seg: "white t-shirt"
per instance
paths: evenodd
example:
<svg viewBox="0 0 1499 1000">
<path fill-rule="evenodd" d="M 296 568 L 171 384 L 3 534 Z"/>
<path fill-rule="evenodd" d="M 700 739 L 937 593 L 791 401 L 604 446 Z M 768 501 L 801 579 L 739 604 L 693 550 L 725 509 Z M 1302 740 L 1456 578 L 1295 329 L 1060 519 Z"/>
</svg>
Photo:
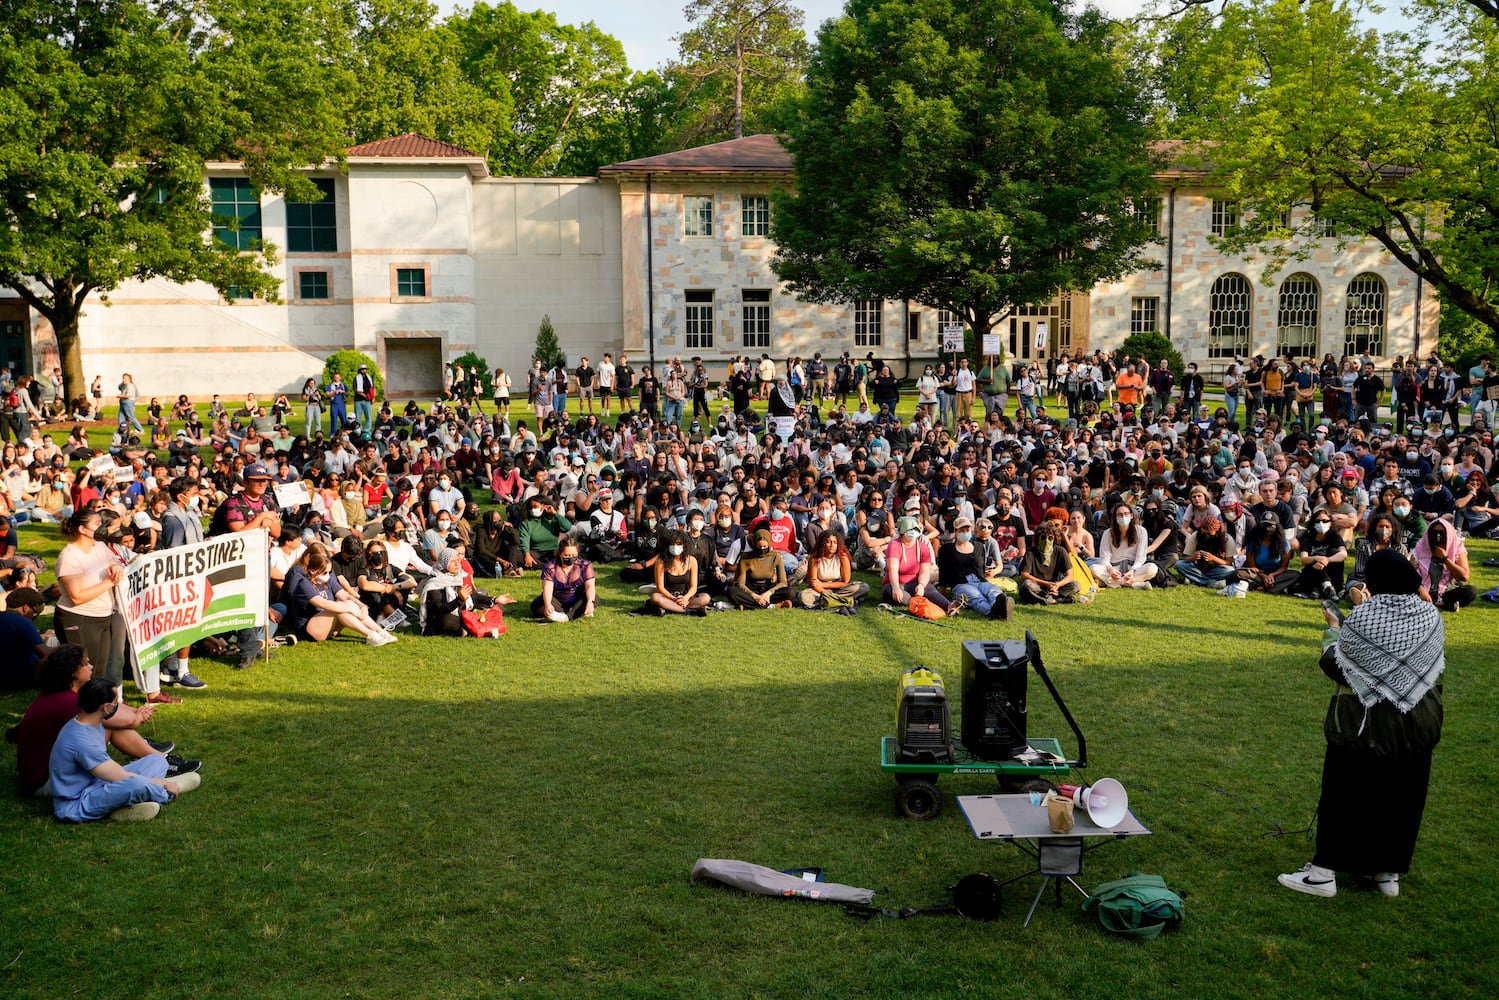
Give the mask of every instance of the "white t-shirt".
<svg viewBox="0 0 1499 1000">
<path fill-rule="evenodd" d="M 954 376 L 954 387 L 957 392 L 962 393 L 974 392 L 975 380 L 974 374 L 970 369 L 960 368 Z"/>
<path fill-rule="evenodd" d="M 612 388 L 615 383 L 615 367 L 612 363 L 605 361 L 600 364 L 597 370 L 598 378 L 598 383 L 601 388 Z"/>
<path fill-rule="evenodd" d="M 83 587 L 89 587 L 105 579 L 110 565 L 119 565 L 119 561 L 111 554 L 105 545 L 96 543 L 90 552 L 86 553 L 76 544 L 69 544 L 63 548 L 57 560 L 56 573 L 58 579 L 76 576 Z M 114 591 L 109 590 L 81 604 L 75 605 L 70 601 L 65 587 L 57 602 L 58 607 L 79 615 L 94 618 L 107 618 L 114 613 Z"/>
</svg>

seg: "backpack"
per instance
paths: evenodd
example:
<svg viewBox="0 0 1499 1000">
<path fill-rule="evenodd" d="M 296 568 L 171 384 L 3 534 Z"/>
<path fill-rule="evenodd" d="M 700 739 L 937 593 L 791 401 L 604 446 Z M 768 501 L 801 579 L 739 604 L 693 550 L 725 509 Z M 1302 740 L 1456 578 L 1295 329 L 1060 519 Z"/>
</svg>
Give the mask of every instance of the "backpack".
<svg viewBox="0 0 1499 1000">
<path fill-rule="evenodd" d="M 227 518 L 229 499 L 227 499 L 215 508 L 204 534 L 205 538 L 228 534 L 231 530 Z"/>
<path fill-rule="evenodd" d="M 505 633 L 508 627 L 504 621 L 502 609 L 497 605 L 481 611 L 463 610 L 460 615 L 464 631 L 470 635 L 482 638 L 497 638 Z"/>
<path fill-rule="evenodd" d="M 1102 926 L 1111 933 L 1143 940 L 1154 940 L 1165 928 L 1178 926 L 1185 917 L 1181 896 L 1168 888 L 1160 876 L 1132 873 L 1126 878 L 1100 886 L 1083 904 L 1083 911 L 1097 913 Z"/>
<path fill-rule="evenodd" d="M 947 612 L 923 596 L 918 595 L 911 598 L 907 609 L 912 615 L 929 620 L 939 620 L 947 618 Z"/>
</svg>

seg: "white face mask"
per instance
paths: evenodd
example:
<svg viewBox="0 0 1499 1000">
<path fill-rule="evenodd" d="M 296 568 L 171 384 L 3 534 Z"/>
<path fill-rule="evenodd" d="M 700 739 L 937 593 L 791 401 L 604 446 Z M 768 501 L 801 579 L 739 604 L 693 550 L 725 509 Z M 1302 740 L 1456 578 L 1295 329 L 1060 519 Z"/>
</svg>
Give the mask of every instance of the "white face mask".
<svg viewBox="0 0 1499 1000">
<path fill-rule="evenodd" d="M 1315 529 L 1318 534 L 1324 534 L 1330 530 L 1330 522 L 1318 521 L 1313 524 Z"/>
<path fill-rule="evenodd" d="M 908 541 L 913 541 L 917 539 L 921 536 L 921 532 L 916 529 L 912 529 L 904 532 L 904 538 Z"/>
<path fill-rule="evenodd" d="M 1132 522 L 1132 515 L 1121 515 L 1116 518 L 1116 522 L 1123 527 L 1128 527 Z"/>
<path fill-rule="evenodd" d="M 439 532 L 448 532 L 451 528 L 451 522 L 447 521 L 438 521 L 437 526 Z"/>
<path fill-rule="evenodd" d="M 721 528 L 727 529 L 731 527 L 733 523 L 732 518 L 726 518 L 719 518 L 717 521 L 718 526 Z"/>
<path fill-rule="evenodd" d="M 683 545 L 669 545 L 669 551 L 672 556 L 679 556 L 683 553 L 684 549 Z"/>
</svg>

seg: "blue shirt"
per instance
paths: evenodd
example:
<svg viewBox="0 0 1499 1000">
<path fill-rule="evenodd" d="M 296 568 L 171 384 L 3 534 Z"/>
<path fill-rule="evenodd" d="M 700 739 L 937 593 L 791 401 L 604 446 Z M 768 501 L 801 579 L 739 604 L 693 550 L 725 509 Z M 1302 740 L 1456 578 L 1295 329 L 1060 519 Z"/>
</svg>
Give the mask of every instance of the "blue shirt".
<svg viewBox="0 0 1499 1000">
<path fill-rule="evenodd" d="M 33 621 L 16 611 L 0 612 L 0 665 L 0 690 L 23 690 L 34 686 L 34 674 L 39 657 L 34 650 L 44 642 Z"/>
<path fill-rule="evenodd" d="M 60 819 L 80 821 L 86 818 L 78 801 L 91 786 L 100 780 L 91 773 L 94 768 L 110 759 L 107 752 L 103 725 L 93 726 L 80 723 L 75 719 L 70 719 L 59 732 L 49 759 L 49 775 L 52 782 L 54 813 Z"/>
</svg>

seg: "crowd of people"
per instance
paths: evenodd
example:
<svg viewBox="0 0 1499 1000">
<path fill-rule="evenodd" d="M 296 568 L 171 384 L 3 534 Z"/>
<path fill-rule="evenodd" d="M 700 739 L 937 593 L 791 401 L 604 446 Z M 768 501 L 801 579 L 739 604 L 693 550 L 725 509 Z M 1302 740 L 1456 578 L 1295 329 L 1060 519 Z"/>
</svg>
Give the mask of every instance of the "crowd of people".
<svg viewBox="0 0 1499 1000">
<path fill-rule="evenodd" d="M 108 448 L 92 447 L 81 424 L 65 435 L 6 407 L 0 559 L 12 622 L 0 635 L 23 683 L 47 652 L 31 621 L 54 601 L 55 641 L 84 650 L 87 665 L 118 692 L 129 660 L 114 585 L 135 555 L 256 527 L 268 530 L 271 615 L 266 627 L 205 641 L 198 654 L 235 653 L 245 669 L 277 645 L 354 633 L 374 647 L 394 642 L 407 619 L 424 635 L 468 635 L 471 615 L 513 603 L 508 594 L 486 594 L 475 579 L 540 578 L 532 616 L 559 624 L 598 613 L 598 574 L 616 575 L 648 595 L 632 614 L 704 616 L 716 610 L 821 609 L 853 614 L 868 597 L 931 617 L 968 613 L 1005 618 L 1016 601 L 1042 605 L 1088 602 L 1105 590 L 1201 586 L 1235 598 L 1252 591 L 1361 603 L 1371 559 L 1389 549 L 1412 565 L 1423 602 L 1453 612 L 1476 600 L 1464 538 L 1499 530 L 1491 428 L 1499 381 L 1490 358 L 1464 377 L 1436 359 L 1397 361 L 1387 382 L 1370 359 L 1256 360 L 1226 369 L 1222 404 L 1208 405 L 1203 374 L 1100 352 L 1035 365 L 925 364 L 909 390 L 876 358 L 734 358 L 715 388 L 700 357 L 634 368 L 624 355 L 526 375 L 532 419 L 511 413 L 509 376 L 490 373 L 495 408 L 486 412 L 476 373 L 450 365 L 438 403 L 379 403 L 369 371 L 303 385 L 300 414 L 286 395 L 228 406 L 215 395 L 205 425 L 188 399 L 150 400 L 141 422 L 133 379 L 121 377 L 117 429 Z M 187 648 L 134 672 L 148 709 L 201 687 Z M 43 595 L 35 583 L 48 568 L 15 530 L 29 521 L 60 524 L 68 542 L 56 563 L 56 592 Z M 36 379 L 0 382 L 0 400 L 37 394 Z M 38 399 L 35 413 L 59 415 L 60 379 L 52 400 Z M 305 486 L 297 502 L 278 501 L 276 486 Z M 915 393 L 915 415 L 901 415 L 902 392 Z"/>
</svg>

